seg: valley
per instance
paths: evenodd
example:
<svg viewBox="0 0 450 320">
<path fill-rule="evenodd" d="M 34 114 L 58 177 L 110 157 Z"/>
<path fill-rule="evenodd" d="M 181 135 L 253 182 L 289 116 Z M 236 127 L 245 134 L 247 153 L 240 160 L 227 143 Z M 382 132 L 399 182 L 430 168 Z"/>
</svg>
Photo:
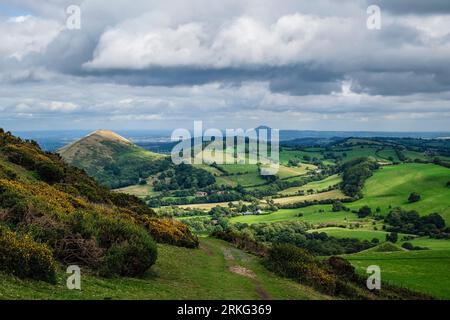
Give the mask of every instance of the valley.
<svg viewBox="0 0 450 320">
<path fill-rule="evenodd" d="M 243 225 L 305 222 L 309 233 L 323 233 L 330 237 L 341 239 L 356 239 L 376 244 L 386 243 L 390 228 L 382 221 L 393 208 L 399 207 L 407 211 L 416 210 L 422 217 L 436 212 L 444 219 L 447 226 L 450 222 L 450 189 L 447 184 L 450 179 L 450 169 L 440 163 L 447 160 L 445 156 L 440 157 L 427 152 L 421 152 L 390 146 L 368 140 L 346 141 L 346 152 L 334 146 L 334 157 L 330 160 L 330 155 L 318 148 L 310 148 L 299 152 L 283 149 L 281 158 L 284 166 L 295 163 L 299 159 L 325 171 L 329 167 L 343 161 L 348 161 L 362 157 L 370 157 L 379 163 L 380 167 L 364 182 L 359 199 L 352 199 L 344 194 L 340 189 L 342 174 L 327 173 L 313 181 L 273 191 L 269 195 L 263 194 L 259 198 L 240 203 L 250 208 L 252 204 L 260 207 L 263 213 L 230 213 L 229 224 L 234 225 Z M 368 265 L 377 264 L 384 270 L 385 280 L 393 284 L 417 290 L 446 299 L 450 297 L 449 285 L 445 279 L 446 270 L 450 270 L 450 240 L 446 238 L 431 239 L 426 235 L 399 232 L 396 244 L 400 251 L 396 253 L 384 252 L 370 253 L 363 250 L 359 253 L 344 256 L 363 274 Z M 229 202 L 184 204 L 178 208 L 196 211 L 210 212 L 209 216 L 199 212 L 197 224 L 195 216 L 189 218 L 188 224 L 203 230 L 208 222 L 217 218 L 212 212 L 215 207 L 231 208 L 238 207 L 238 201 Z M 253 191 L 270 189 L 272 182 L 265 185 L 243 186 L 251 195 Z M 358 209 L 368 206 L 372 212 L 369 216 L 362 218 L 358 217 Z M 347 210 L 333 210 L 333 203 L 338 200 L 343 203 Z M 414 192 L 421 195 L 418 202 L 409 202 L 408 197 Z M 293 178 L 313 176 L 318 172 L 313 169 Z M 405 243 L 426 250 L 418 251 L 404 249 Z M 279 181 L 284 180 L 289 181 L 289 177 L 278 177 Z M 269 208 L 268 201 L 274 208 Z M 179 218 L 183 221 L 188 218 Z"/>
<path fill-rule="evenodd" d="M 137 300 L 130 309 L 116 302 L 84 302 L 105 317 L 104 311 L 127 316 L 141 306 L 145 315 L 179 319 L 281 317 L 311 313 L 333 318 L 338 313 L 362 317 L 354 308 L 383 301 L 416 300 L 401 311 L 406 318 L 418 309 L 437 309 L 434 300 L 450 300 L 450 0 L 312 1 L 303 0 L 209 1 L 41 0 L 7 0 L 0 3 L 0 302 L 10 300 Z M 44 306 L 42 314 L 60 316 L 47 301 L 28 308 L 6 301 L 14 315 Z M 80 301 L 77 309 L 62 307 L 73 312 L 87 312 Z M 298 300 L 326 300 L 312 303 Z"/>
<path fill-rule="evenodd" d="M 244 161 L 234 164 L 218 164 L 214 162 L 192 165 L 173 165 L 169 156 L 146 150 L 113 132 L 99 130 L 58 150 L 62 160 L 82 170 L 100 183 L 99 190 L 115 189 L 110 196 L 128 194 L 130 206 L 144 205 L 151 215 L 152 222 L 139 218 L 145 228 L 151 227 L 152 236 L 157 240 L 158 257 L 154 265 L 138 277 L 105 278 L 92 269 L 85 277 L 82 292 L 66 292 L 62 264 L 55 269 L 56 285 L 0 274 L 6 288 L 0 297 L 8 299 L 18 296 L 33 299 L 49 298 L 72 299 L 329 299 L 346 297 L 334 290 L 329 291 L 317 282 L 279 273 L 274 250 L 293 250 L 288 247 L 276 249 L 278 245 L 288 245 L 307 250 L 295 253 L 311 263 L 310 269 L 329 274 L 326 281 L 344 281 L 352 294 L 367 299 L 373 295 L 362 288 L 366 267 L 373 264 L 380 265 L 385 283 L 388 287 L 381 296 L 402 298 L 423 295 L 446 299 L 450 298 L 444 270 L 450 269 L 450 172 L 448 160 L 448 140 L 419 141 L 407 138 L 347 138 L 332 140 L 327 145 L 319 145 L 288 142 L 281 144 L 279 172 L 272 176 L 262 176 L 260 164 L 249 164 Z M 35 167 L 12 158 L 6 143 L 6 157 L 0 158 L 5 177 L 13 170 L 22 184 L 36 179 Z M 337 257 L 344 257 L 355 269 L 357 282 L 343 280 L 326 266 Z M 58 200 L 47 201 L 57 210 L 73 210 L 70 206 Z M 65 178 L 50 187 L 67 192 Z M 116 209 L 102 203 L 97 214 Z M 172 224 L 184 232 L 181 239 L 172 229 Z M 77 192 L 90 193 L 75 181 Z M 315 258 L 326 263 L 316 265 Z M 55 192 L 62 199 L 68 196 Z M 233 154 L 233 149 L 223 151 Z"/>
</svg>

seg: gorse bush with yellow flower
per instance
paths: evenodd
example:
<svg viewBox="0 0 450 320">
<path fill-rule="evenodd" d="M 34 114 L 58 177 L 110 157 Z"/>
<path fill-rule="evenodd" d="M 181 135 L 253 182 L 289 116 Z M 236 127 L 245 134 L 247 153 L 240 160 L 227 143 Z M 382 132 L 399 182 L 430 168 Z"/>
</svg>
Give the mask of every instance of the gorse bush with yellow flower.
<svg viewBox="0 0 450 320">
<path fill-rule="evenodd" d="M 173 220 L 158 220 L 153 211 L 142 201 L 134 196 L 111 192 L 97 183 L 83 171 L 67 164 L 56 154 L 43 152 L 36 142 L 23 140 L 0 130 L 0 223 L 5 248 L 1 252 L 1 271 L 12 273 L 22 277 L 37 278 L 51 282 L 57 261 L 64 266 L 75 264 L 88 267 L 92 272 L 107 276 L 137 276 L 142 274 L 156 262 L 157 250 L 154 240 L 175 245 L 189 247 L 198 247 L 198 240 L 185 225 Z M 31 260 L 17 258 L 28 254 L 32 256 Z M 24 248 L 30 248 L 28 252 Z"/>
<path fill-rule="evenodd" d="M 29 278 L 46 281 L 52 283 L 56 283 L 56 263 L 53 257 L 51 249 L 47 245 L 37 243 L 28 235 L 19 235 L 11 231 L 4 227 L 0 226 L 0 271 L 5 271 L 14 275 L 20 278 Z"/>
<path fill-rule="evenodd" d="M 160 219 L 148 217 L 144 217 L 144 225 L 149 231 L 152 235 L 156 241 L 184 247 L 193 248 L 198 247 L 199 243 L 198 238 L 190 232 L 188 226 L 180 222 L 173 219 L 165 218 L 167 219 Z"/>
</svg>

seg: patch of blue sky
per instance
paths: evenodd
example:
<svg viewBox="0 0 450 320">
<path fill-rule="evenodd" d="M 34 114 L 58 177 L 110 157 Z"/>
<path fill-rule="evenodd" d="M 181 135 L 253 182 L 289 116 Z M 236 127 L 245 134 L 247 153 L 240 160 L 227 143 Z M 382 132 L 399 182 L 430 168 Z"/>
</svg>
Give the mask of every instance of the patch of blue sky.
<svg viewBox="0 0 450 320">
<path fill-rule="evenodd" d="M 33 13 L 28 10 L 18 7 L 0 3 L 0 16 L 4 16 L 15 17 L 20 16 L 33 15 L 31 14 Z"/>
</svg>

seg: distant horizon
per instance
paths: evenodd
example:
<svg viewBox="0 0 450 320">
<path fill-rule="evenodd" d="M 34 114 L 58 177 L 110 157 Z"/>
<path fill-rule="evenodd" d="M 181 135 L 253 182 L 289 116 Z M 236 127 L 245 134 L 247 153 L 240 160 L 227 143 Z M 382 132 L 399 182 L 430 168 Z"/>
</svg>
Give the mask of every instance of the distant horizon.
<svg viewBox="0 0 450 320">
<path fill-rule="evenodd" d="M 97 130 L 107 130 L 115 132 L 171 132 L 178 128 L 168 129 L 122 129 L 124 128 L 116 129 L 104 128 L 102 127 L 90 129 L 73 129 L 69 130 L 65 129 L 46 129 L 24 130 L 6 129 L 0 126 L 4 131 L 27 133 L 43 133 L 47 132 L 51 133 L 64 132 L 93 132 Z M 311 132 L 322 132 L 359 133 L 446 133 L 450 134 L 450 130 L 447 131 L 443 130 L 400 130 L 396 131 L 392 130 L 331 130 L 309 129 L 297 129 L 268 127 L 272 129 L 277 129 L 281 131 Z M 234 129 L 245 129 L 258 128 L 256 127 L 238 127 L 236 128 L 218 128 L 219 130 Z M 189 128 L 186 129 L 190 130 Z"/>
</svg>

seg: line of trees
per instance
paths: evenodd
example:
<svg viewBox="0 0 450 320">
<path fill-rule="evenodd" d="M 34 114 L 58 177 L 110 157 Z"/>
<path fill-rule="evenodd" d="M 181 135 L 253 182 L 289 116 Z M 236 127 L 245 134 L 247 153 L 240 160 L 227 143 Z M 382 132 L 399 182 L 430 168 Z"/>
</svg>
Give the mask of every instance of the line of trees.
<svg viewBox="0 0 450 320">
<path fill-rule="evenodd" d="M 368 178 L 372 176 L 373 172 L 379 168 L 379 164 L 374 160 L 370 158 L 358 158 L 347 162 L 343 164 L 340 168 L 342 172 L 342 191 L 348 196 L 356 198 L 360 198 L 362 196 L 361 191 L 363 187 L 364 183 Z"/>
<path fill-rule="evenodd" d="M 426 216 L 420 216 L 418 212 L 414 211 L 406 211 L 401 208 L 393 208 L 385 218 L 385 221 L 389 226 L 386 231 L 392 232 L 414 234 L 422 236 L 429 236 L 435 238 L 450 238 L 450 228 L 446 228 L 445 220 L 437 213 L 433 213 Z"/>
</svg>

